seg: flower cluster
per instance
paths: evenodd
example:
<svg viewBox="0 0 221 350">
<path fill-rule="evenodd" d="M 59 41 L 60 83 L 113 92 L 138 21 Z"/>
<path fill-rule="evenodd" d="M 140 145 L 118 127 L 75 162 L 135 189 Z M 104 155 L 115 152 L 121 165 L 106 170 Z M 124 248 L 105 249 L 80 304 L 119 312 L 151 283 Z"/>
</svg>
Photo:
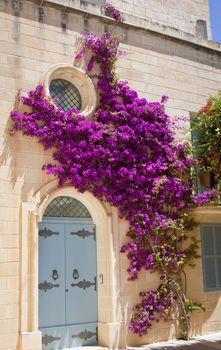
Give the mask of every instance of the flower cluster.
<svg viewBox="0 0 221 350">
<path fill-rule="evenodd" d="M 166 95 L 162 97 L 162 102 L 149 102 L 144 98 L 140 98 L 136 92 L 128 86 L 127 82 L 118 80 L 115 73 L 115 65 L 119 52 L 119 40 L 108 32 L 100 37 L 85 33 L 83 47 L 77 58 L 89 51 L 91 55 L 87 67 L 88 71 L 92 71 L 95 63 L 99 65 L 100 69 L 97 85 L 99 93 L 99 103 L 90 120 L 73 108 L 66 112 L 58 108 L 45 96 L 41 84 L 29 93 L 28 97 L 22 97 L 23 102 L 30 107 L 30 111 L 23 114 L 16 111 L 11 112 L 14 132 L 20 130 L 26 135 L 35 136 L 44 147 L 53 149 L 53 163 L 44 165 L 43 169 L 59 178 L 60 185 L 71 184 L 80 192 L 89 191 L 100 200 L 105 201 L 118 208 L 120 216 L 129 221 L 128 241 L 120 250 L 126 252 L 130 263 L 128 271 L 131 280 L 136 279 L 141 269 L 156 271 L 169 278 L 180 276 L 184 266 L 192 261 L 196 255 L 197 243 L 182 247 L 182 243 L 187 240 L 184 231 L 186 217 L 185 211 L 196 203 L 192 191 L 192 182 L 189 175 L 193 161 L 187 144 L 176 144 L 175 136 L 170 127 L 170 119 L 165 110 Z M 156 291 L 142 293 L 143 301 L 135 307 L 131 322 L 131 330 L 141 335 L 146 333 L 155 319 L 172 313 L 175 297 L 168 288 L 160 286 Z"/>
<path fill-rule="evenodd" d="M 192 124 L 193 138 L 194 140 L 196 157 L 198 158 L 198 165 L 202 172 L 207 173 L 211 173 L 215 174 L 215 183 L 221 178 L 221 91 L 216 95 L 218 96 L 210 97 L 207 102 L 206 105 L 201 108 L 198 113 L 194 114 L 192 117 Z"/>
<path fill-rule="evenodd" d="M 82 49 L 76 54 L 75 59 L 81 59 L 84 54 L 88 51 L 91 51 L 92 53 L 88 61 L 87 66 L 88 73 L 92 71 L 95 63 L 99 65 L 101 73 L 99 79 L 99 83 L 98 87 L 101 91 L 100 82 L 107 80 L 110 84 L 114 85 L 117 79 L 115 72 L 115 65 L 119 56 L 120 57 L 125 53 L 119 49 L 119 41 L 118 37 L 114 35 L 109 32 L 105 32 L 100 38 L 95 35 L 90 33 L 85 32 L 83 35 L 82 45 Z"/>
<path fill-rule="evenodd" d="M 129 326 L 129 327 L 133 332 L 138 334 L 143 335 L 147 334 L 147 330 L 152 329 L 152 322 L 154 321 L 158 322 L 162 318 L 166 320 L 174 318 L 175 314 L 175 302 L 173 294 L 167 285 L 163 284 L 158 287 L 156 291 L 140 292 L 140 296 L 142 299 L 141 303 L 133 307 L 133 311 L 134 315 Z M 171 310 L 174 310 L 174 313 L 171 313 Z"/>
<path fill-rule="evenodd" d="M 217 196 L 219 195 L 219 192 L 213 189 L 206 191 L 195 196 L 194 200 L 195 204 L 200 205 L 207 203 L 213 200 L 217 200 Z"/>
<path fill-rule="evenodd" d="M 114 19 L 118 22 L 123 22 L 124 20 L 124 18 L 121 12 L 117 9 L 110 3 L 106 2 L 104 6 L 105 11 L 105 15 Z"/>
</svg>

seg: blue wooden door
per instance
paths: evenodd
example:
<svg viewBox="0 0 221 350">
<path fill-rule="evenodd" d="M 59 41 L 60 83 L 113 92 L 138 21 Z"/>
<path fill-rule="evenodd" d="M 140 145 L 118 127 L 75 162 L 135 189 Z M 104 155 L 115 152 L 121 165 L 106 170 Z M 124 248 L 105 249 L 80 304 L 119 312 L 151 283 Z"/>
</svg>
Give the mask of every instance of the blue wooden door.
<svg viewBox="0 0 221 350">
<path fill-rule="evenodd" d="M 91 219 L 57 218 L 46 217 L 39 226 L 39 328 L 42 332 L 42 337 L 43 349 L 49 350 L 68 348 L 85 345 L 93 345 L 97 343 L 97 287 L 96 264 L 96 243 L 95 228 Z"/>
</svg>

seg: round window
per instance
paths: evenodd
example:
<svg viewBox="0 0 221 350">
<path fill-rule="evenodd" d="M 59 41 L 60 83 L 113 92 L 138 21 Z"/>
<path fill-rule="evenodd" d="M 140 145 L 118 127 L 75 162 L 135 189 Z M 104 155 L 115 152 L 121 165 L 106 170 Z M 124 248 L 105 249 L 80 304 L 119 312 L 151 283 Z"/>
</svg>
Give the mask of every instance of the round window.
<svg viewBox="0 0 221 350">
<path fill-rule="evenodd" d="M 63 111 L 67 111 L 72 108 L 75 107 L 79 110 L 81 109 L 82 105 L 81 96 L 77 88 L 70 82 L 66 80 L 62 79 L 53 79 L 50 83 L 49 89 L 51 97 L 54 99 L 56 105 L 62 109 Z"/>
<path fill-rule="evenodd" d="M 84 71 L 80 69 L 67 64 L 60 64 L 51 67 L 42 77 L 41 82 L 44 86 L 45 95 L 52 98 L 54 100 L 54 104 L 65 112 L 72 108 L 77 108 L 80 113 L 88 118 L 92 114 L 96 107 L 97 103 L 97 94 L 94 85 L 92 81 Z"/>
</svg>

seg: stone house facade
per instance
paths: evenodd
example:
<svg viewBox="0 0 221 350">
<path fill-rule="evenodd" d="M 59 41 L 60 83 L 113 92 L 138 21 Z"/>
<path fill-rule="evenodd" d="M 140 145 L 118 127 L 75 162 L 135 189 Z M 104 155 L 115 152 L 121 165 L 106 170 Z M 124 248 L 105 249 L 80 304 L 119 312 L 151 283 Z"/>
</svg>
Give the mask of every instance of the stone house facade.
<svg viewBox="0 0 221 350">
<path fill-rule="evenodd" d="M 38 243 L 39 232 L 43 232 L 43 242 L 49 242 L 49 238 L 44 237 L 45 228 L 57 237 L 51 210 L 57 198 L 68 199 L 88 214 L 80 214 L 75 224 L 80 225 L 84 217 L 84 233 L 93 239 L 93 231 L 89 228 L 96 225 L 96 246 L 97 280 L 88 287 L 97 287 L 97 302 L 96 307 L 98 328 L 96 337 L 94 329 L 75 330 L 73 334 L 87 340 L 91 336 L 98 339 L 98 345 L 115 349 L 175 338 L 176 326 L 175 322 L 161 322 L 146 336 L 141 338 L 132 334 L 128 329 L 131 308 L 138 300 L 139 290 L 156 288 L 160 280 L 154 275 L 143 271 L 136 282 L 128 282 L 126 271 L 128 264 L 126 257 L 119 252 L 126 238 L 127 223 L 119 218 L 116 209 L 99 201 L 89 193 L 79 193 L 71 187 L 58 188 L 56 179 L 42 172 L 41 168 L 50 158 L 50 152 L 46 151 L 34 140 L 19 134 L 12 138 L 8 132 L 10 111 L 15 103 L 17 91 L 21 89 L 26 93 L 40 82 L 44 84 L 45 90 L 49 95 L 51 81 L 66 80 L 73 84 L 80 95 L 82 111 L 89 114 L 96 106 L 96 92 L 92 82 L 81 67 L 73 66 L 73 54 L 76 49 L 76 40 L 84 30 L 101 33 L 113 25 L 113 20 L 104 15 L 102 0 L 0 0 L 1 45 L 0 50 L 1 111 L 0 134 L 1 160 L 0 183 L 0 350 L 42 350 L 42 335 L 44 349 L 68 348 L 57 333 L 42 332 L 38 323 L 50 302 L 50 296 L 43 305 L 41 296 L 51 292 L 47 288 L 47 276 L 40 281 L 39 272 L 42 260 L 45 270 L 56 253 L 43 256 Z M 209 96 L 217 93 L 221 83 L 221 46 L 211 40 L 208 0 L 185 0 L 181 3 L 174 0 L 120 0 L 111 2 L 123 11 L 125 23 L 119 25 L 118 31 L 122 36 L 122 48 L 129 53 L 118 62 L 118 73 L 143 97 L 153 100 L 159 100 L 163 94 L 171 96 L 166 106 L 168 113 L 173 116 L 180 115 L 187 116 L 201 107 Z M 205 246 L 195 269 L 186 271 L 187 285 L 187 295 L 195 301 L 204 303 L 208 310 L 204 313 L 195 313 L 192 322 L 192 336 L 221 331 L 221 251 L 214 257 L 216 274 L 215 288 L 210 286 L 205 265 Z M 221 207 L 205 207 L 195 211 L 194 216 L 202 225 L 196 228 L 195 235 L 200 239 L 200 230 L 208 228 L 216 246 L 220 243 L 221 229 Z M 51 283 L 58 284 L 60 272 L 53 265 Z M 58 296 L 53 301 L 52 307 L 58 307 L 66 297 Z M 78 280 L 78 269 L 73 264 L 73 278 Z M 47 227 L 40 228 L 48 216 Z M 60 219 L 58 225 L 70 225 Z M 52 286 L 52 291 L 60 289 Z M 92 321 L 82 321 L 84 325 Z"/>
</svg>

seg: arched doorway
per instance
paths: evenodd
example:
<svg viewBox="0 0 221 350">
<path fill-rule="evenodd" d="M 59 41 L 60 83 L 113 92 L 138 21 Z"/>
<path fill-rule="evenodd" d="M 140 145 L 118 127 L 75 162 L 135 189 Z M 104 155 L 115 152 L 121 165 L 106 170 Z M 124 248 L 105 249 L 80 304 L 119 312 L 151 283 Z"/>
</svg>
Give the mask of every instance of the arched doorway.
<svg viewBox="0 0 221 350">
<path fill-rule="evenodd" d="M 90 214 L 86 207 L 79 201 L 74 198 L 66 196 L 59 196 L 52 200 L 44 212 L 42 221 L 39 225 L 39 282 L 38 286 L 39 292 L 39 328 L 42 332 L 42 339 L 43 349 L 48 350 L 70 348 L 85 345 L 93 345 L 97 343 L 97 324 L 98 320 L 97 295 L 96 238 L 95 228 Z"/>
</svg>

